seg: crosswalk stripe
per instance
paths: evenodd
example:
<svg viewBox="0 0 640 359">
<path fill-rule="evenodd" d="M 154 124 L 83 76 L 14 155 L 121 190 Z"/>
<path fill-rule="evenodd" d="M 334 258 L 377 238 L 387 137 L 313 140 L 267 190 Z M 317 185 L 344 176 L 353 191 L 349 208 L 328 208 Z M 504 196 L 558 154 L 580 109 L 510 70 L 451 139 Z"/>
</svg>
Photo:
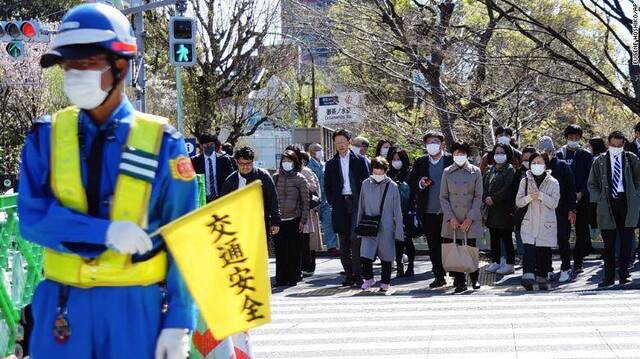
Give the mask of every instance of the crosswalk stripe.
<svg viewBox="0 0 640 359">
<path fill-rule="evenodd" d="M 518 352 L 517 359 L 565 359 L 576 358 L 585 359 L 596 358 L 600 359 L 605 358 L 633 358 L 637 359 L 640 355 L 637 349 L 627 350 L 614 349 L 610 350 L 587 350 L 553 351 Z M 440 354 L 433 354 L 426 356 L 426 353 L 412 353 L 407 354 L 401 353 L 390 355 L 377 355 L 373 356 L 369 353 L 356 354 L 358 353 L 349 354 L 349 358 L 400 359 L 471 359 L 511 359 L 516 358 L 515 352 L 494 352 L 488 353 L 466 352 L 464 353 Z M 293 355 L 291 356 L 278 356 L 279 359 L 345 359 L 345 355 L 313 356 L 305 356 Z"/>
</svg>

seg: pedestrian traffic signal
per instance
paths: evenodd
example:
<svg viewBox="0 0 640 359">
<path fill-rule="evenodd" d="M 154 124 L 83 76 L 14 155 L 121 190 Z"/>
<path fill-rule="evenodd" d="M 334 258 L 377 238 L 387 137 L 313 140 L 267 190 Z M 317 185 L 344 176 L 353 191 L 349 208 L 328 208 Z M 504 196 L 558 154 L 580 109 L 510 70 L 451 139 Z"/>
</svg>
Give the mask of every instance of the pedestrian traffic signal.
<svg viewBox="0 0 640 359">
<path fill-rule="evenodd" d="M 13 42 L 9 42 L 6 46 L 6 50 L 9 55 L 14 59 L 20 59 L 24 57 L 25 55 L 25 50 L 24 43 L 20 41 L 15 41 Z"/>
<path fill-rule="evenodd" d="M 169 57 L 170 63 L 176 66 L 193 66 L 196 62 L 196 53 L 195 55 L 196 46 L 195 42 L 196 36 L 196 23 L 194 18 L 175 16 L 177 17 L 171 17 L 169 29 Z"/>
</svg>

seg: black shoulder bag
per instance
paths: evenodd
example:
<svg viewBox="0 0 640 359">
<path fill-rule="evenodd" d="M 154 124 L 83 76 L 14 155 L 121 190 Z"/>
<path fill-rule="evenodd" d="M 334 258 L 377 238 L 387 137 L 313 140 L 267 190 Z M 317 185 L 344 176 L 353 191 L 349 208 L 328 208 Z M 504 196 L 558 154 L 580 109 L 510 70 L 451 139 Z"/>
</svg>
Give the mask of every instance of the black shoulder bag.
<svg viewBox="0 0 640 359">
<path fill-rule="evenodd" d="M 356 235 L 363 237 L 376 237 L 378 233 L 383 207 L 390 182 L 387 182 L 382 198 L 380 205 L 380 209 L 379 214 L 374 216 L 363 215 L 358 224 L 355 230 Z"/>
<path fill-rule="evenodd" d="M 514 215 L 514 223 L 516 228 L 520 228 L 525 216 L 529 206 L 529 204 L 528 204 L 524 207 L 520 208 L 520 207 L 516 208 Z M 528 176 L 526 176 L 525 179 L 525 196 L 529 195 L 528 194 Z"/>
</svg>

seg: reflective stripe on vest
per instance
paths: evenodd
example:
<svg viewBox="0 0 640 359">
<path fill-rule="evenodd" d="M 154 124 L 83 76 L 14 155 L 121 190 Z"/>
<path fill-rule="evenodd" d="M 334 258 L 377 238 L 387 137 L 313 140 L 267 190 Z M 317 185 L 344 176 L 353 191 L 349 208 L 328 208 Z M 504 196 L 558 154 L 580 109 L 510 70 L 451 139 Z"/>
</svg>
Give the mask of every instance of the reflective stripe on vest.
<svg viewBox="0 0 640 359">
<path fill-rule="evenodd" d="M 144 229 L 147 225 L 148 204 L 158 164 L 158 158 L 166 119 L 142 113 L 136 112 L 131 123 L 126 146 L 123 150 L 109 219 L 135 222 Z M 123 255 L 109 249 L 98 257 L 90 260 L 74 254 L 62 253 L 47 248 L 45 252 L 44 265 L 45 277 L 65 284 L 82 287 L 108 286 L 150 285 L 164 280 L 167 268 L 166 252 L 162 251 L 151 259 L 143 262 L 132 263 L 130 255 Z M 51 185 L 53 193 L 63 206 L 86 214 L 88 208 L 85 189 L 82 183 L 82 177 L 78 131 L 78 118 L 79 110 L 75 107 L 69 107 L 52 115 L 51 146 Z"/>
</svg>

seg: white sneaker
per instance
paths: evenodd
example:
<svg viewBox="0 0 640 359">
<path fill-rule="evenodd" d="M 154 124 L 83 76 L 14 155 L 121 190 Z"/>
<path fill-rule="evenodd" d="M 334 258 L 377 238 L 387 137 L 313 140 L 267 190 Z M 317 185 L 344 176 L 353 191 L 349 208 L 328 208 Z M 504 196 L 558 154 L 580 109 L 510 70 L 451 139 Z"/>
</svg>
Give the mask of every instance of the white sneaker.
<svg viewBox="0 0 640 359">
<path fill-rule="evenodd" d="M 494 273 L 499 269 L 501 268 L 501 265 L 498 263 L 492 263 L 486 267 L 485 270 L 488 272 Z"/>
<path fill-rule="evenodd" d="M 561 273 L 558 281 L 562 283 L 567 282 L 571 279 L 570 271 L 562 271 Z"/>
<path fill-rule="evenodd" d="M 407 264 L 409 260 L 407 255 L 405 254 L 403 254 L 402 259 L 402 263 L 406 264 L 406 262 Z"/>
<path fill-rule="evenodd" d="M 501 274 L 505 275 L 506 274 L 510 274 L 514 273 L 514 266 L 510 264 L 504 264 L 506 265 L 502 265 L 496 272 L 497 274 Z"/>
</svg>

